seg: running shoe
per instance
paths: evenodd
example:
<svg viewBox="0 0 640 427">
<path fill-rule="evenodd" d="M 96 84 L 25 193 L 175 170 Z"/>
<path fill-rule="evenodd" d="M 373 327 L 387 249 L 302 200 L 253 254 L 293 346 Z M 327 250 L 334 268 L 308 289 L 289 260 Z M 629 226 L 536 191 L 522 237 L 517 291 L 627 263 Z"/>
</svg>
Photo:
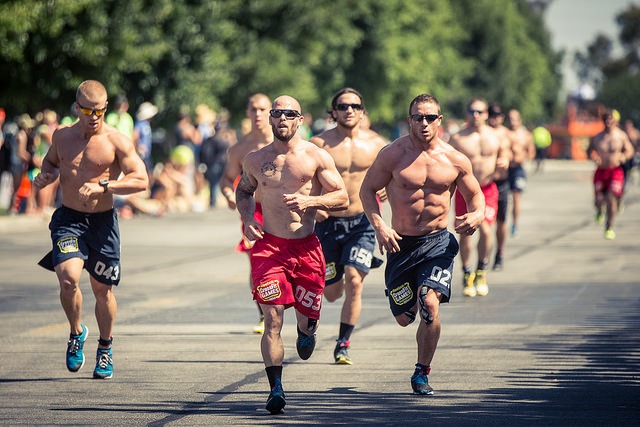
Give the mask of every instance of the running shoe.
<svg viewBox="0 0 640 427">
<path fill-rule="evenodd" d="M 475 275 L 476 274 L 472 272 L 466 273 L 465 271 L 463 281 L 463 292 L 465 296 L 472 297 L 476 297 L 477 293 L 474 283 Z"/>
<path fill-rule="evenodd" d="M 83 351 L 83 346 L 88 336 L 88 328 L 83 324 L 81 324 L 82 330 L 81 334 L 77 335 L 70 335 L 67 347 L 66 356 L 66 365 L 69 371 L 76 372 L 82 368 L 85 362 L 85 357 Z"/>
<path fill-rule="evenodd" d="M 512 225 L 511 230 L 511 235 L 512 237 L 516 237 L 518 234 L 518 229 L 516 225 Z"/>
<path fill-rule="evenodd" d="M 253 331 L 254 333 L 259 334 L 263 334 L 264 332 L 264 318 L 265 317 L 261 316 L 259 322 L 254 326 Z"/>
<path fill-rule="evenodd" d="M 419 395 L 433 395 L 434 393 L 433 389 L 429 386 L 428 381 L 428 377 L 425 373 L 421 372 L 417 372 L 412 375 L 411 380 L 411 384 L 414 394 Z"/>
<path fill-rule="evenodd" d="M 296 343 L 297 352 L 301 359 L 305 360 L 309 359 L 313 352 L 315 347 L 316 341 L 316 334 L 309 335 L 299 334 Z"/>
<path fill-rule="evenodd" d="M 98 379 L 105 379 L 112 378 L 113 374 L 112 348 L 102 349 L 98 348 L 96 356 L 96 366 L 93 373 L 93 378 Z"/>
<path fill-rule="evenodd" d="M 606 230 L 604 234 L 605 239 L 609 240 L 613 240 L 616 238 L 616 234 L 614 230 L 610 228 Z"/>
<path fill-rule="evenodd" d="M 493 271 L 502 271 L 503 267 L 503 263 L 502 256 L 498 254 L 496 254 L 496 255 L 493 267 L 492 268 Z"/>
<path fill-rule="evenodd" d="M 266 409 L 273 415 L 282 413 L 284 408 L 286 404 L 285 394 L 282 385 L 280 381 L 276 381 L 276 383 L 270 393 L 266 403 Z"/>
<path fill-rule="evenodd" d="M 477 295 L 481 296 L 485 296 L 488 294 L 489 290 L 486 279 L 486 270 L 477 270 L 476 272 L 474 281 L 477 293 Z"/>
<path fill-rule="evenodd" d="M 334 350 L 334 355 L 335 363 L 341 365 L 351 365 L 352 361 L 348 353 L 348 350 L 350 343 L 348 340 L 337 340 L 337 344 Z"/>
</svg>

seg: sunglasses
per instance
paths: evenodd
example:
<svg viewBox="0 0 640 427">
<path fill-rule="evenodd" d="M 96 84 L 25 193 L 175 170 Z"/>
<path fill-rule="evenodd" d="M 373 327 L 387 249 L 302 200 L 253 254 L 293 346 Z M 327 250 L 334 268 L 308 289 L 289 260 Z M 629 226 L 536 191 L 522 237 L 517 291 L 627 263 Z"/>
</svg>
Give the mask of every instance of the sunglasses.
<svg viewBox="0 0 640 427">
<path fill-rule="evenodd" d="M 78 105 L 80 110 L 82 114 L 86 116 L 90 116 L 95 114 L 98 118 L 104 115 L 107 109 L 107 107 L 106 106 L 100 109 L 92 109 L 84 107 L 82 107 L 79 103 Z"/>
<path fill-rule="evenodd" d="M 438 114 L 423 114 L 425 115 L 419 114 L 413 114 L 410 116 L 412 120 L 419 123 L 426 119 L 428 124 L 432 123 L 440 117 L 440 115 Z"/>
<path fill-rule="evenodd" d="M 483 110 L 472 109 L 468 109 L 468 114 L 472 116 L 476 114 L 481 115 L 485 113 L 485 111 Z"/>
<path fill-rule="evenodd" d="M 302 114 L 299 112 L 295 110 L 287 109 L 272 109 L 268 112 L 272 118 L 279 118 L 284 114 L 287 120 L 288 119 L 293 119 L 301 116 Z"/>
<path fill-rule="evenodd" d="M 342 111 L 347 111 L 350 106 L 354 111 L 357 110 L 362 110 L 364 109 L 362 104 L 361 104 L 340 103 L 335 106 L 336 111 L 337 110 Z"/>
</svg>

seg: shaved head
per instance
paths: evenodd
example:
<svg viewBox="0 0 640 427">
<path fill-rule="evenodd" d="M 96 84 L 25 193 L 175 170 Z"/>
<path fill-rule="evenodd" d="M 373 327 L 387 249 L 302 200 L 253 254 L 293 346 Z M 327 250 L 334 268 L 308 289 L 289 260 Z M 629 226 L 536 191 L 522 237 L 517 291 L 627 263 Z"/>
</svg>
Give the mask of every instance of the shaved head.
<svg viewBox="0 0 640 427">
<path fill-rule="evenodd" d="M 290 96 L 284 95 L 275 99 L 272 105 L 272 108 L 277 109 L 290 109 L 295 110 L 301 113 L 301 108 L 299 102 L 294 98 Z"/>
<path fill-rule="evenodd" d="M 106 89 L 103 84 L 95 80 L 86 80 L 81 83 L 78 87 L 76 93 L 76 102 L 81 101 L 87 101 L 91 104 L 105 104 L 107 100 L 107 93 Z"/>
</svg>

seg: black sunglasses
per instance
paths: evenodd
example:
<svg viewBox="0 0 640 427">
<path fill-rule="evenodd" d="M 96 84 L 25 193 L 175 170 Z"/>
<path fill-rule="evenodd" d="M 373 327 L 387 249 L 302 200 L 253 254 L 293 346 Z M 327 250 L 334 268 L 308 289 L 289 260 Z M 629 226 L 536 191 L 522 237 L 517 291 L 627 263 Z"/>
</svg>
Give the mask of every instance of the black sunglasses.
<svg viewBox="0 0 640 427">
<path fill-rule="evenodd" d="M 353 110 L 363 110 L 363 105 L 361 104 L 340 103 L 335 106 L 336 111 L 337 110 L 342 111 L 347 111 L 350 106 Z"/>
<path fill-rule="evenodd" d="M 440 115 L 438 114 L 424 114 L 426 115 L 418 114 L 413 114 L 410 116 L 413 121 L 417 122 L 421 122 L 425 119 L 428 121 L 426 122 L 430 124 L 432 123 L 440 117 Z"/>
<path fill-rule="evenodd" d="M 268 112 L 272 118 L 279 118 L 284 114 L 287 119 L 293 119 L 298 117 L 302 115 L 301 113 L 295 110 L 287 109 L 272 109 Z"/>
<path fill-rule="evenodd" d="M 485 113 L 485 110 L 469 109 L 467 110 L 468 114 L 472 116 L 476 114 L 481 115 Z"/>
</svg>

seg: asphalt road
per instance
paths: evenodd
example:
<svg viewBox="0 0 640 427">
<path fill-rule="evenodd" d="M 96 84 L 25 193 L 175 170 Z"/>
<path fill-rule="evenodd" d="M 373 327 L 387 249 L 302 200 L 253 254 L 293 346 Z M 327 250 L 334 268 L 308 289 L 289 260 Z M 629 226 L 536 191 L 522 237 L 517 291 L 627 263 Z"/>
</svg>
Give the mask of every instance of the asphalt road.
<svg viewBox="0 0 640 427">
<path fill-rule="evenodd" d="M 284 326 L 285 358 L 283 382 L 288 397 L 284 415 L 271 416 L 264 408 L 269 389 L 259 349 L 260 336 L 250 332 L 258 316 L 248 291 L 248 263 L 245 255 L 232 252 L 240 234 L 238 213 L 222 209 L 205 213 L 159 218 L 138 217 L 121 223 L 123 280 L 116 292 L 119 308 L 114 337 L 115 377 L 104 381 L 91 379 L 97 332 L 87 275 L 83 276 L 84 320 L 90 330 L 85 368 L 75 374 L 67 371 L 64 364 L 68 326 L 58 298 L 56 277 L 35 264 L 51 245 L 44 219 L 0 217 L 0 425 L 159 425 L 182 426 L 219 425 L 537 425 L 638 425 L 640 416 L 640 185 L 630 184 L 614 242 L 603 239 L 603 229 L 593 221 L 591 163 L 551 160 L 543 174 L 531 174 L 523 205 L 519 237 L 508 240 L 504 271 L 489 273 L 490 295 L 471 299 L 462 296 L 460 264 L 456 265 L 452 302 L 441 307 L 442 334 L 429 379 L 436 395 L 429 397 L 412 396 L 409 381 L 416 359 L 415 324 L 403 329 L 395 324 L 384 296 L 382 268 L 367 277 L 361 318 L 352 339 L 353 366 L 335 366 L 332 361 L 341 304 L 324 302 L 315 354 L 307 361 L 298 359 L 295 349 L 295 315 L 288 309 Z"/>
</svg>

